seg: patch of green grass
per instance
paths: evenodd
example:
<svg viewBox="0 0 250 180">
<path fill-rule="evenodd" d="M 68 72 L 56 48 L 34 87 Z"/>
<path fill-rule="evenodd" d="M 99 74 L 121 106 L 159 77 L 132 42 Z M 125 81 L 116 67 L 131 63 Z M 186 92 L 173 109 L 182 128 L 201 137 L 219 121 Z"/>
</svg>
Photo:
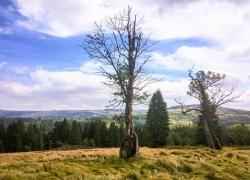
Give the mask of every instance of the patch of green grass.
<svg viewBox="0 0 250 180">
<path fill-rule="evenodd" d="M 193 167 L 189 164 L 185 163 L 182 163 L 179 167 L 178 165 L 178 170 L 181 172 L 187 173 L 191 173 L 193 171 Z"/>
<path fill-rule="evenodd" d="M 176 171 L 176 167 L 173 163 L 161 160 L 156 160 L 158 161 L 154 164 L 157 166 L 161 168 L 162 168 L 168 172 L 175 172 Z"/>
</svg>

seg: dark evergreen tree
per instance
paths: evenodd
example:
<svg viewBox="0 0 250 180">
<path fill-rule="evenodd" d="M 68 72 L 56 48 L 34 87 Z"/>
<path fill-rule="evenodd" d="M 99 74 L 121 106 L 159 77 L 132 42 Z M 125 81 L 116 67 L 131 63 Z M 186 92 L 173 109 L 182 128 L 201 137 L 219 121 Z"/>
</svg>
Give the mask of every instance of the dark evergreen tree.
<svg viewBox="0 0 250 180">
<path fill-rule="evenodd" d="M 203 120 L 204 122 L 204 119 L 202 115 L 199 115 L 199 120 L 197 124 L 196 140 L 198 145 L 207 145 L 207 141 L 206 136 L 205 134 L 202 126 L 204 124 Z"/>
<path fill-rule="evenodd" d="M 70 144 L 74 145 L 78 145 L 81 144 L 81 127 L 80 123 L 76 122 L 78 121 L 73 121 L 71 126 L 70 135 Z"/>
<path fill-rule="evenodd" d="M 111 123 L 108 130 L 108 146 L 115 147 L 119 146 L 119 137 L 120 139 L 119 134 L 119 128 L 114 124 L 116 123 L 112 122 Z"/>
<path fill-rule="evenodd" d="M 119 132 L 119 136 L 120 136 L 119 140 L 119 144 L 121 144 L 123 140 L 123 139 L 125 136 L 125 126 L 123 122 L 120 123 Z"/>
<path fill-rule="evenodd" d="M 69 138 L 70 130 L 69 121 L 68 123 L 67 119 L 64 119 L 61 123 L 61 121 L 56 122 L 55 125 L 54 129 L 53 130 L 53 140 L 54 144 L 56 142 L 60 142 L 61 145 L 61 141 L 63 144 L 68 144 L 69 142 Z"/>
<path fill-rule="evenodd" d="M 169 131 L 169 120 L 166 103 L 165 103 L 161 93 L 158 89 L 153 95 L 151 99 L 147 115 L 145 134 L 147 136 L 146 141 L 146 145 L 153 147 L 162 146 L 166 145 L 166 142 Z"/>
<path fill-rule="evenodd" d="M 5 136 L 5 129 L 3 124 L 1 122 L 0 127 L 0 152 L 4 152 L 5 150 L 4 146 Z"/>
<path fill-rule="evenodd" d="M 7 127 L 6 134 L 6 141 L 5 146 L 7 151 L 11 152 L 22 151 L 23 149 L 24 138 L 25 130 L 24 124 L 22 120 L 18 120 L 17 122 L 13 122 Z"/>
<path fill-rule="evenodd" d="M 99 125 L 99 123 L 97 123 L 101 121 L 94 121 L 95 122 L 91 122 L 89 125 L 88 132 L 88 137 L 89 139 L 93 139 L 97 138 L 97 137 L 96 133 L 98 132 L 96 132 Z"/>
<path fill-rule="evenodd" d="M 134 129 L 138 137 L 139 142 L 139 146 L 144 146 L 143 131 L 143 127 L 139 125 L 135 125 Z"/>
<path fill-rule="evenodd" d="M 38 133 L 38 146 L 39 150 L 43 150 L 44 148 L 44 146 L 45 142 L 44 142 L 46 137 L 45 130 L 45 128 L 43 124 L 40 124 L 39 130 Z"/>
<path fill-rule="evenodd" d="M 197 144 L 202 145 L 208 145 L 207 143 L 207 139 L 205 134 L 204 131 L 205 133 L 204 126 L 204 118 L 202 114 L 199 115 L 199 120 L 197 124 L 196 139 Z M 217 115 L 215 115 L 214 120 L 210 123 L 212 123 L 211 127 L 212 127 L 214 132 L 216 136 L 219 140 L 220 142 L 222 139 L 222 128 L 219 123 L 219 120 Z"/>
<path fill-rule="evenodd" d="M 100 143 L 99 146 L 104 147 L 106 147 L 108 144 L 108 134 L 107 127 L 105 122 L 101 122 L 100 124 L 100 128 L 98 128 L 99 132 L 98 131 L 99 139 L 100 140 L 99 143 Z"/>
<path fill-rule="evenodd" d="M 23 144 L 25 131 L 25 127 L 23 122 L 22 120 L 18 120 L 16 124 L 17 124 L 16 127 L 15 138 L 16 136 L 16 147 L 17 151 L 22 151 L 23 149 Z"/>
<path fill-rule="evenodd" d="M 30 150 L 38 150 L 38 140 L 39 132 L 38 128 L 36 124 L 29 124 L 27 128 L 27 130 L 25 134 L 25 142 L 24 142 L 26 146 L 28 146 Z"/>
</svg>

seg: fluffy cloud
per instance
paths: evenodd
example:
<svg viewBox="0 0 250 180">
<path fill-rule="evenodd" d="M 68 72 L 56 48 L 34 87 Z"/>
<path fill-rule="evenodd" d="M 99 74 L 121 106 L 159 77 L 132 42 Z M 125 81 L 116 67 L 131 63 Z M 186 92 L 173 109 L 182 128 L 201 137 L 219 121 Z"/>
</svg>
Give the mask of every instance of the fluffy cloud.
<svg viewBox="0 0 250 180">
<path fill-rule="evenodd" d="M 29 82 L 15 81 L 9 81 L 0 80 L 0 88 L 1 108 L 4 109 L 29 110 L 40 110 L 63 109 L 103 109 L 112 96 L 109 88 L 102 84 L 105 80 L 103 77 L 95 73 L 98 66 L 93 61 L 89 61 L 77 70 L 71 71 L 51 71 L 43 69 L 38 69 L 28 74 L 29 78 Z M 166 75 L 161 74 L 156 76 L 163 78 L 162 80 L 154 83 L 146 88 L 147 91 L 152 94 L 156 89 L 160 89 L 168 103 L 168 106 L 176 105 L 174 99 L 177 98 L 184 99 L 186 104 L 193 104 L 198 102 L 194 99 L 186 96 L 186 92 L 188 89 L 188 79 L 184 78 L 174 80 L 170 77 Z M 241 98 L 241 102 L 237 104 L 237 108 L 244 108 L 249 107 L 249 98 L 250 92 L 246 91 Z M 147 108 L 143 105 L 135 108 Z M 233 105 L 228 107 L 234 107 Z M 91 67 L 91 69 L 87 68 Z"/>
<path fill-rule="evenodd" d="M 93 61 L 89 61 L 80 66 L 79 70 L 69 71 L 51 71 L 43 69 L 37 69 L 25 75 L 29 77 L 29 82 L 14 80 L 9 80 L 0 79 L 0 88 L 1 108 L 4 109 L 29 110 L 38 110 L 61 109 L 103 109 L 110 99 L 112 97 L 110 88 L 101 83 L 106 80 L 96 72 L 99 66 L 99 64 Z M 181 79 L 176 81 L 172 81 L 171 78 L 165 75 L 159 75 L 159 77 L 164 77 L 162 81 L 158 81 L 145 89 L 152 94 L 157 88 L 161 89 L 170 106 L 175 104 L 174 98 L 179 97 L 184 98 L 188 83 L 187 79 Z M 194 103 L 193 99 L 187 99 L 186 103 Z M 139 106 L 136 108 L 145 108 L 145 106 Z"/>
<path fill-rule="evenodd" d="M 248 77 L 250 74 L 249 70 L 250 64 L 250 54 L 248 49 L 243 49 L 239 48 L 234 49 L 230 48 L 221 48 L 199 47 L 192 47 L 182 46 L 175 52 L 171 54 L 164 55 L 156 52 L 151 55 L 154 60 L 156 67 L 160 67 L 165 66 L 166 69 L 181 70 L 187 70 L 193 66 L 197 70 L 203 69 L 204 70 L 210 70 L 219 72 L 223 72 L 230 76 L 232 76 L 240 80 L 245 81 L 249 81 Z"/>
<path fill-rule="evenodd" d="M 242 36 L 249 38 L 247 35 L 250 27 L 250 6 L 248 2 L 243 5 L 239 5 L 233 1 L 219 0 L 221 1 L 194 1 L 187 1 L 185 0 L 176 2 L 159 0 L 155 1 L 149 0 L 140 0 L 134 1 L 128 0 L 122 1 L 106 0 L 108 1 L 100 0 L 95 1 L 81 0 L 77 1 L 71 0 L 66 3 L 59 3 L 55 0 L 16 0 L 15 3 L 20 13 L 28 19 L 17 21 L 18 24 L 27 28 L 56 36 L 62 36 L 62 37 L 74 35 L 88 31 L 94 21 L 99 21 L 105 17 L 123 9 L 129 4 L 133 7 L 135 12 L 141 16 L 145 17 L 145 27 L 148 32 L 151 33 L 152 38 L 161 40 L 171 38 L 199 37 L 227 41 L 239 40 Z"/>
<path fill-rule="evenodd" d="M 40 110 L 43 109 L 98 109 L 98 108 L 102 109 L 107 104 L 108 100 L 107 96 L 110 96 L 110 92 L 108 88 L 101 83 L 105 80 L 100 76 L 90 71 L 87 73 L 79 70 L 71 71 L 50 71 L 42 69 L 38 69 L 28 74 L 29 81 L 33 83 L 28 83 L 17 81 L 9 81 L 0 80 L 0 96 L 2 101 L 1 108 L 6 109 L 34 109 Z M 86 68 L 90 65 L 86 64 Z"/>
<path fill-rule="evenodd" d="M 6 64 L 6 62 L 0 62 L 0 69 L 4 67 Z"/>
</svg>

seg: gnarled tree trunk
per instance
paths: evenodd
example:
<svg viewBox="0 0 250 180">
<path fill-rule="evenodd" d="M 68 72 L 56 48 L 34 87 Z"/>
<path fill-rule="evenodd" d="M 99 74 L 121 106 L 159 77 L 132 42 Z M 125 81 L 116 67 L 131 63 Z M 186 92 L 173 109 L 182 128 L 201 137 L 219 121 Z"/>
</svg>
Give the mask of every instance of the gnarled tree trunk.
<svg viewBox="0 0 250 180">
<path fill-rule="evenodd" d="M 209 147 L 213 149 L 217 149 L 217 150 L 221 149 L 221 145 L 219 140 L 214 131 L 213 123 L 215 115 L 215 112 L 213 108 L 210 104 L 204 87 L 200 83 L 200 89 L 202 101 L 201 107 L 202 105 L 202 113 L 204 117 L 203 124 L 203 129 L 206 136 L 207 142 Z"/>
<path fill-rule="evenodd" d="M 126 131 L 125 136 L 121 145 L 120 150 L 120 157 L 123 158 L 128 158 L 136 156 L 139 154 L 139 147 L 138 138 L 136 133 L 133 129 L 132 124 L 132 102 L 131 104 L 127 103 L 126 106 L 125 113 L 126 127 Z"/>
</svg>

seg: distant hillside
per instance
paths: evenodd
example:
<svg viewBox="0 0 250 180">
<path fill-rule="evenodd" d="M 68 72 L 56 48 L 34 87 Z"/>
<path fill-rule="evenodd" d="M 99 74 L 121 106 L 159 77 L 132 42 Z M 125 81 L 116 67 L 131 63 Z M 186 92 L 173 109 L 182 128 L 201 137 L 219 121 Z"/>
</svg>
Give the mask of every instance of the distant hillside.
<svg viewBox="0 0 250 180">
<path fill-rule="evenodd" d="M 12 111 L 0 110 L 0 117 L 9 118 L 32 118 L 39 119 L 37 118 L 46 119 L 64 119 L 62 118 L 73 119 L 87 118 L 96 117 L 110 117 L 115 114 L 120 114 L 123 110 L 111 109 L 106 109 L 104 110 L 62 110 L 40 111 Z M 225 126 L 242 123 L 250 124 L 250 111 L 243 110 L 237 109 L 223 108 L 218 109 L 218 114 L 220 118 L 220 123 Z M 189 125 L 198 121 L 196 112 L 191 112 L 184 116 L 181 112 L 181 106 L 175 106 L 168 109 L 170 120 L 172 126 L 185 125 Z M 145 121 L 146 110 L 135 110 L 133 115 L 141 117 L 135 119 L 144 123 Z M 193 107 L 197 107 L 197 105 L 188 105 L 189 108 Z"/>
<path fill-rule="evenodd" d="M 85 118 L 98 117 L 109 117 L 116 114 L 120 114 L 122 111 L 123 110 L 115 109 L 106 109 L 104 110 L 59 110 L 39 111 L 16 111 L 4 110 L 0 110 L 0 117 L 13 118 L 30 118 L 53 119 L 60 119 L 64 118 L 71 119 Z M 134 112 L 134 116 L 135 115 L 145 114 L 146 111 L 142 110 L 138 110 Z"/>
<path fill-rule="evenodd" d="M 220 124 L 224 126 L 229 126 L 235 124 L 245 123 L 246 124 L 250 124 L 250 111 L 237 109 L 227 108 L 219 108 L 217 113 L 220 119 Z M 178 125 L 179 124 L 188 124 L 199 121 L 198 120 L 197 115 L 197 112 L 191 112 L 186 115 L 181 114 L 181 108 L 180 106 L 176 106 L 168 109 L 170 118 L 172 122 L 172 124 Z M 185 108 L 191 108 L 198 107 L 198 105 L 190 105 Z"/>
<path fill-rule="evenodd" d="M 17 118 L 32 118 L 51 119 L 59 119 L 63 118 L 74 119 L 81 118 L 98 117 L 109 116 L 116 113 L 120 113 L 120 111 L 116 110 L 60 110 L 40 111 L 12 111 L 0 110 L 0 117 Z"/>
</svg>

